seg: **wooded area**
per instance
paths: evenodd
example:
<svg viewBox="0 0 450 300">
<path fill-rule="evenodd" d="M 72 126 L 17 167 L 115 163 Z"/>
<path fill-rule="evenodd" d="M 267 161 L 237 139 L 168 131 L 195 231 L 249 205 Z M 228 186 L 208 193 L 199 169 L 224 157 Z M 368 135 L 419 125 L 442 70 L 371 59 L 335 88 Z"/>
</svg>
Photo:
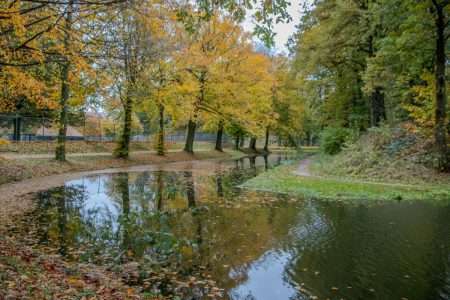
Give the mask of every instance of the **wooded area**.
<svg viewBox="0 0 450 300">
<path fill-rule="evenodd" d="M 313 0 L 309 1 L 261 0 L 1 0 L 0 13 L 0 299 L 175 299 L 281 300 L 296 299 L 449 299 L 450 295 L 450 110 L 447 103 L 450 42 L 450 0 Z M 288 42 L 281 46 L 277 37 L 284 36 Z"/>
<path fill-rule="evenodd" d="M 121 137 L 115 152 L 117 157 L 128 157 L 132 127 L 151 122 L 158 131 L 157 148 L 160 155 L 164 153 L 164 127 L 187 128 L 185 151 L 192 153 L 195 133 L 199 129 L 217 133 L 216 149 L 220 151 L 223 132 L 236 137 L 236 149 L 242 136 L 257 138 L 274 133 L 294 146 L 300 138 L 309 139 L 328 129 L 349 129 L 356 137 L 371 127 L 408 125 L 408 130 L 419 132 L 427 139 L 433 138 L 436 168 L 444 171 L 449 169 L 448 133 L 449 129 L 447 99 L 448 81 L 446 77 L 449 28 L 449 0 L 414 1 L 395 0 L 367 1 L 318 1 L 305 4 L 297 33 L 290 40 L 288 54 L 277 54 L 273 49 L 273 23 L 290 21 L 286 1 L 237 3 L 233 1 L 202 1 L 187 3 L 173 1 L 77 0 L 63 1 L 11 0 L 2 2 L 0 16 L 1 40 L 0 60 L 1 72 L 0 112 L 5 113 L 23 113 L 54 118 L 59 129 L 56 159 L 65 161 L 65 142 L 68 115 L 91 110 L 100 111 L 121 128 Z M 255 46 L 251 33 L 245 32 L 239 24 L 252 7 L 253 18 L 257 25 L 254 33 L 263 41 Z"/>
</svg>

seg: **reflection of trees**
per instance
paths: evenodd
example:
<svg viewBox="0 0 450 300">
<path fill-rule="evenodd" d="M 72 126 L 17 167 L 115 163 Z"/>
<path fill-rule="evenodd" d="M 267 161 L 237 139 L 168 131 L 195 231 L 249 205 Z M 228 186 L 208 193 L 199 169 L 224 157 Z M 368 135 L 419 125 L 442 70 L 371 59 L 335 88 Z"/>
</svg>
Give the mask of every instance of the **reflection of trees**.
<svg viewBox="0 0 450 300">
<path fill-rule="evenodd" d="M 64 256 L 67 254 L 66 235 L 67 234 L 66 229 L 67 219 L 66 204 L 66 200 L 65 193 L 64 193 L 59 197 L 57 197 L 57 213 L 58 219 L 59 239 L 59 250 L 60 254 Z"/>
<path fill-rule="evenodd" d="M 222 174 L 219 173 L 215 175 L 216 179 L 216 186 L 217 196 L 219 197 L 223 197 L 224 195 L 222 179 Z"/>
<path fill-rule="evenodd" d="M 207 267 L 208 272 L 212 273 L 214 278 L 219 279 L 219 287 L 231 288 L 247 279 L 248 269 L 252 267 L 253 262 L 263 255 L 268 250 L 272 248 L 272 241 L 282 239 L 288 234 L 289 226 L 279 227 L 282 223 L 295 221 L 295 210 L 287 204 L 281 208 L 261 207 L 257 205 L 245 208 L 224 208 L 213 206 L 208 206 L 208 210 L 198 210 L 192 217 L 191 221 L 183 220 L 183 227 L 174 231 L 177 237 L 185 237 L 196 242 L 199 247 L 195 253 L 194 265 L 203 265 Z M 233 269 L 233 279 L 228 276 Z M 197 243 L 200 236 L 202 243 Z"/>
<path fill-rule="evenodd" d="M 192 208 L 196 206 L 195 195 L 195 190 L 194 183 L 193 179 L 192 172 L 188 171 L 183 172 L 183 173 L 185 181 L 186 197 L 187 197 L 188 205 L 189 208 Z"/>
<path fill-rule="evenodd" d="M 164 190 L 163 175 L 162 171 L 157 171 L 156 174 L 156 192 L 157 196 L 156 198 L 157 204 L 156 206 L 158 211 L 162 211 L 163 205 L 163 201 L 164 197 L 163 196 Z"/>
<path fill-rule="evenodd" d="M 40 243 L 52 244 L 57 247 L 60 254 L 65 256 L 69 254 L 67 250 L 69 247 L 73 247 L 74 242 L 74 236 L 76 236 L 76 231 L 83 227 L 80 210 L 86 198 L 86 193 L 83 186 L 65 186 L 49 190 L 38 195 L 38 203 L 35 214 L 39 225 L 38 233 Z"/>
<path fill-rule="evenodd" d="M 255 169 L 256 167 L 256 156 L 249 156 L 248 159 L 249 159 L 250 169 Z"/>
<path fill-rule="evenodd" d="M 129 177 L 129 173 L 120 173 L 113 179 L 115 179 L 117 190 L 120 195 L 122 202 L 122 213 L 120 219 L 121 230 L 122 236 L 122 248 L 126 257 L 131 249 L 131 245 L 130 232 L 129 234 L 131 224 L 130 223 L 130 196 Z"/>
<path fill-rule="evenodd" d="M 263 156 L 264 162 L 264 169 L 267 171 L 269 167 L 268 159 L 268 155 L 267 154 Z"/>
</svg>

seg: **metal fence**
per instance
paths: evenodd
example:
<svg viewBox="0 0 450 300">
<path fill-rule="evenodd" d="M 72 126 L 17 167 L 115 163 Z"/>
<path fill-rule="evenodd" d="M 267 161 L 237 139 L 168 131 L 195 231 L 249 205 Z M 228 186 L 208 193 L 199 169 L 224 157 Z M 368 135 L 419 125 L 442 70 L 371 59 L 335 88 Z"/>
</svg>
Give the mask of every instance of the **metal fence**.
<svg viewBox="0 0 450 300">
<path fill-rule="evenodd" d="M 34 117 L 19 115 L 4 115 L 0 114 L 0 138 L 12 141 L 19 141 L 23 142 L 32 141 L 52 141 L 57 139 L 58 131 L 52 119 L 43 117 Z M 105 130 L 100 119 L 95 124 L 96 128 L 88 128 L 86 122 L 69 122 L 66 137 L 67 141 L 112 142 L 117 141 L 120 135 L 119 130 L 114 127 L 113 130 Z M 186 131 L 182 129 L 181 130 L 173 131 L 166 130 L 165 135 L 165 141 L 171 143 L 180 142 L 184 142 L 186 137 Z M 135 142 L 148 142 L 152 141 L 156 133 L 146 133 L 143 131 L 137 131 L 132 132 L 131 140 Z M 216 133 L 200 132 L 196 132 L 195 141 L 200 142 L 214 142 L 216 139 Z M 232 138 L 224 134 L 223 139 L 223 143 L 232 143 Z"/>
<path fill-rule="evenodd" d="M 35 141 L 50 142 L 57 139 L 58 133 L 53 119 L 45 117 L 27 116 L 16 114 L 0 114 L 0 138 L 12 141 L 30 142 Z M 83 119 L 69 120 L 66 137 L 68 141 L 110 142 L 114 142 L 118 140 L 120 136 L 119 126 L 111 125 L 111 121 L 99 118 L 86 122 L 86 115 Z M 165 141 L 169 143 L 181 143 L 185 141 L 186 137 L 186 129 L 174 130 L 165 130 Z M 152 142 L 156 133 L 152 132 L 146 132 L 143 130 L 132 130 L 131 142 Z M 214 143 L 216 139 L 216 133 L 197 131 L 195 138 L 195 142 L 207 142 Z M 318 145 L 317 137 L 309 139 L 300 139 L 296 141 L 299 145 Z M 278 137 L 270 135 L 269 144 L 283 146 L 287 141 L 281 142 Z M 223 138 L 224 145 L 230 145 L 234 143 L 234 139 L 224 133 Z M 258 147 L 262 146 L 263 141 L 261 138 L 258 142 Z M 249 137 L 245 142 L 245 146 L 248 146 Z M 105 126 L 109 123 L 109 127 Z"/>
</svg>

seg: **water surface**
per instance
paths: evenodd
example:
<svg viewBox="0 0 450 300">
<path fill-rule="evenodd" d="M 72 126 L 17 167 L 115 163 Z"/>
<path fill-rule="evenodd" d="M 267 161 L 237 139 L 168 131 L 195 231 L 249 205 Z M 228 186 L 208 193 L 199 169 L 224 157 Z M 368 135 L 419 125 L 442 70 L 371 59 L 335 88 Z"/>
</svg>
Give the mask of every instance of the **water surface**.
<svg viewBox="0 0 450 300">
<path fill-rule="evenodd" d="M 69 259 L 100 264 L 118 265 L 136 261 L 143 266 L 151 265 L 176 266 L 181 275 L 203 274 L 225 290 L 223 295 L 224 299 L 247 299 L 268 300 L 281 299 L 418 299 L 450 299 L 450 204 L 429 202 L 372 202 L 348 203 L 302 199 L 281 195 L 240 190 L 237 186 L 267 169 L 289 161 L 292 157 L 282 154 L 273 154 L 268 157 L 244 158 L 239 160 L 210 162 L 206 171 L 200 172 L 186 166 L 177 171 L 147 171 L 93 175 L 70 181 L 63 186 L 39 194 L 37 209 L 28 218 L 39 245 L 54 249 Z M 189 297 L 202 298 L 202 291 Z"/>
</svg>

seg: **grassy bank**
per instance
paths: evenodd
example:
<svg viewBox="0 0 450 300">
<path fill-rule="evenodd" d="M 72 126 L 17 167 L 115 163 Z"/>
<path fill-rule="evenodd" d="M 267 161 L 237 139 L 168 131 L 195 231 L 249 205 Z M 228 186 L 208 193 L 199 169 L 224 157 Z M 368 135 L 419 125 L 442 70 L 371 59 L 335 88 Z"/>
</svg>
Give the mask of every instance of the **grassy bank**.
<svg viewBox="0 0 450 300">
<path fill-rule="evenodd" d="M 314 176 L 299 176 L 294 174 L 298 164 L 281 166 L 264 173 L 246 182 L 242 187 L 256 190 L 267 191 L 290 194 L 307 198 L 337 200 L 439 200 L 450 200 L 450 185 L 435 184 L 421 185 L 390 184 L 384 183 L 367 182 L 351 179 L 340 179 L 328 177 Z"/>
<path fill-rule="evenodd" d="M 450 185 L 450 174 L 436 171 L 436 157 L 433 151 L 433 140 L 426 135 L 411 130 L 405 125 L 392 128 L 384 126 L 379 128 L 372 128 L 355 140 L 351 138 L 345 142 L 340 153 L 333 155 L 322 154 L 315 159 L 310 168 L 313 174 L 329 177 L 344 177 L 357 180 L 408 184 L 415 185 L 424 185 L 435 184 Z"/>
</svg>

